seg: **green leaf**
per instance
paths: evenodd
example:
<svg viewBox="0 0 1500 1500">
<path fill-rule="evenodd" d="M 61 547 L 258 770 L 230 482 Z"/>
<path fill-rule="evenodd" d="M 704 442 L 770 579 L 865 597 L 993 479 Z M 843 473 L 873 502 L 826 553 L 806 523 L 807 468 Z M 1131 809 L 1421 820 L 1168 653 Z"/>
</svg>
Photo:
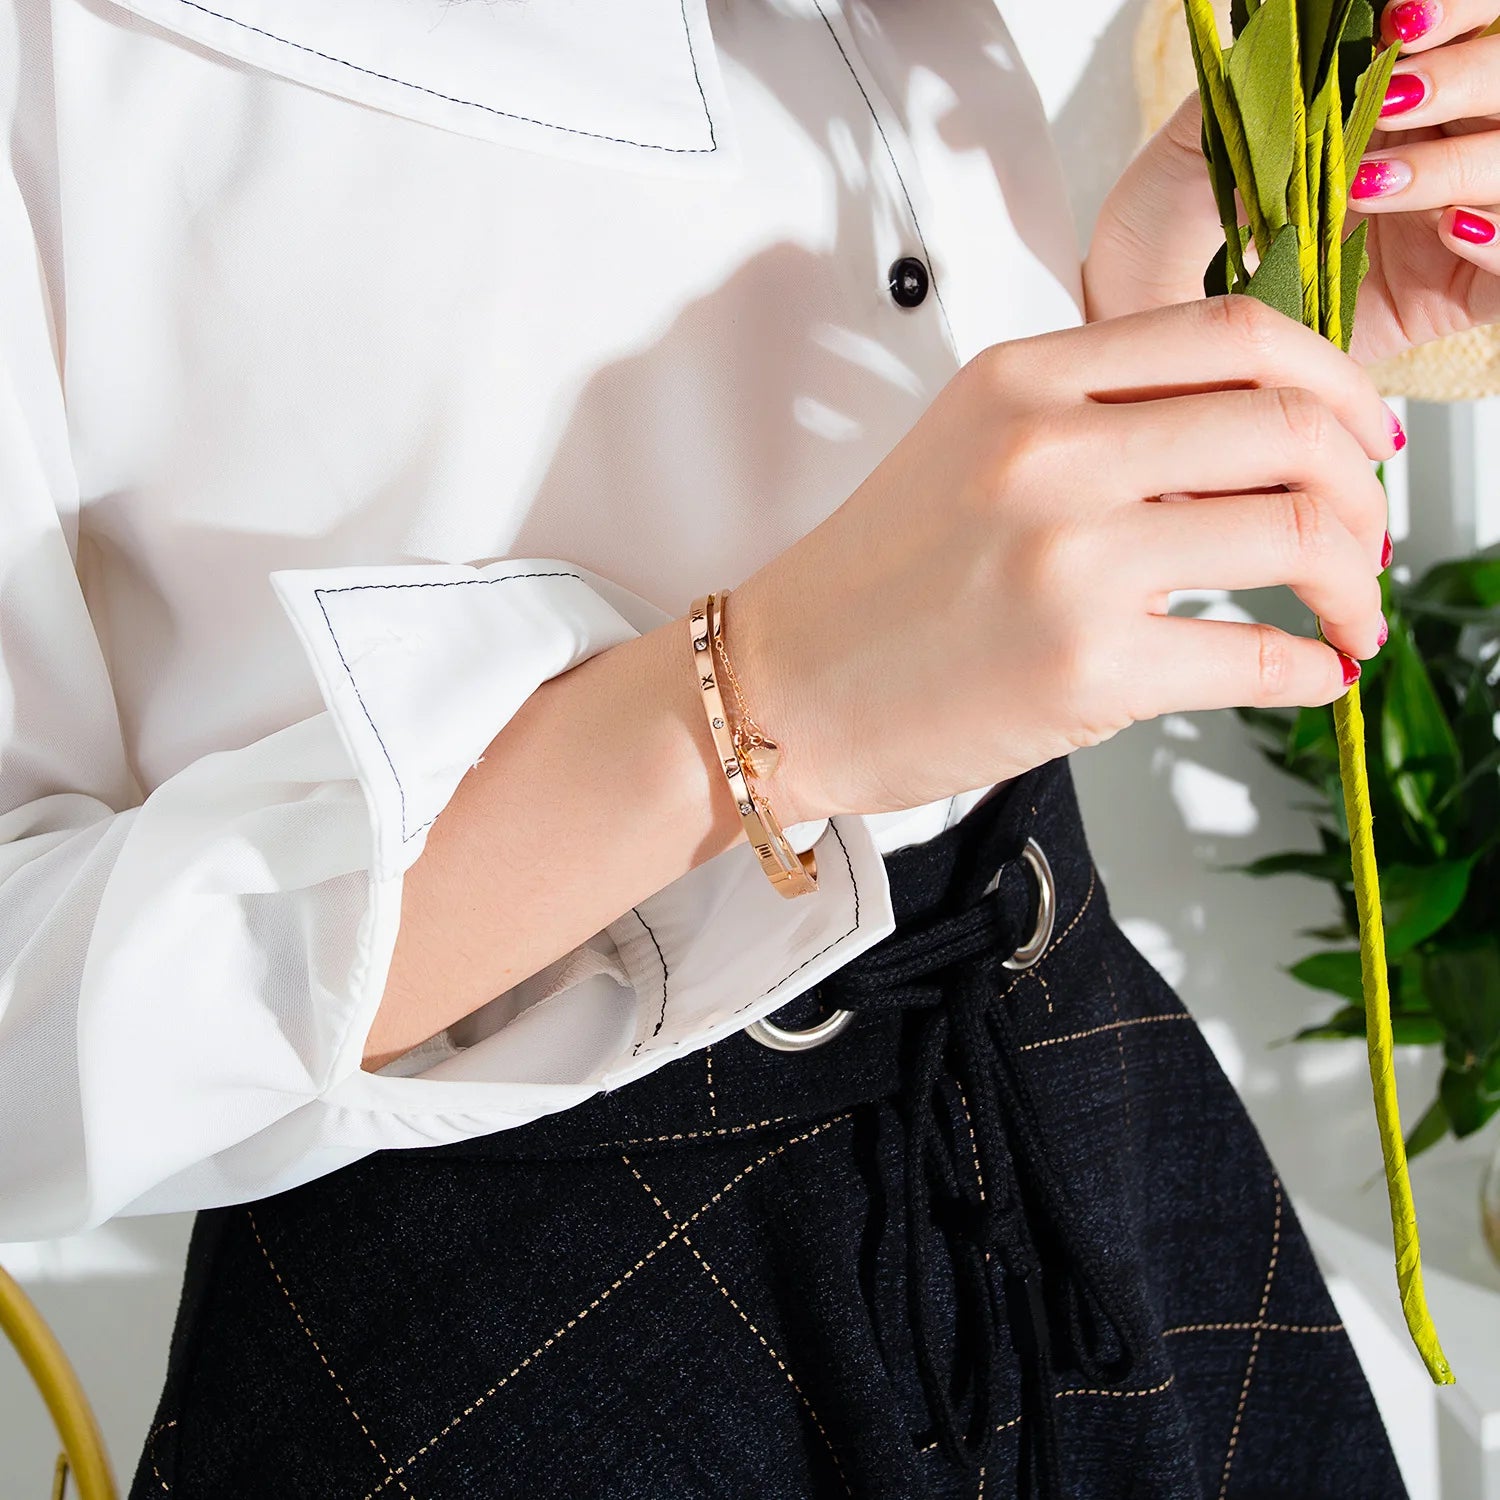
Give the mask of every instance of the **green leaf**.
<svg viewBox="0 0 1500 1500">
<path fill-rule="evenodd" d="M 1435 803 L 1461 775 L 1461 761 L 1457 742 L 1421 657 L 1405 626 L 1394 622 L 1385 651 L 1386 686 L 1380 724 L 1381 744 L 1385 769 L 1402 808 L 1435 854 L 1444 855 L 1448 841 L 1434 811 Z"/>
<path fill-rule="evenodd" d="M 1360 77 L 1354 92 L 1354 103 L 1344 129 L 1344 147 L 1346 159 L 1346 188 L 1351 185 L 1362 155 L 1377 124 L 1399 49 L 1393 45 L 1381 50 Z"/>
<path fill-rule="evenodd" d="M 1322 55 L 1328 42 L 1335 0 L 1300 0 L 1295 8 L 1300 35 L 1299 48 L 1304 68 L 1302 83 L 1305 97 L 1311 98 L 1317 89 L 1318 70 Z"/>
<path fill-rule="evenodd" d="M 1413 598 L 1406 602 L 1406 611 L 1416 621 L 1424 624 L 1434 621 L 1460 627 L 1471 625 L 1481 627 L 1500 625 L 1491 606 L 1459 605 Z"/>
<path fill-rule="evenodd" d="M 1420 989 L 1418 968 L 1420 961 L 1413 950 L 1389 971 L 1393 984 L 1393 1007 L 1402 1012 L 1414 1015 L 1431 1015 L 1431 1010 L 1425 995 Z"/>
<path fill-rule="evenodd" d="M 1489 550 L 1470 557 L 1443 562 L 1431 568 L 1410 587 L 1411 598 L 1425 602 L 1491 609 L 1500 606 L 1500 556 Z"/>
<path fill-rule="evenodd" d="M 1238 706 L 1235 711 L 1241 721 L 1267 733 L 1280 745 L 1284 744 L 1295 717 L 1294 710 L 1278 708 L 1262 708 L 1250 705 Z"/>
<path fill-rule="evenodd" d="M 1328 129 L 1335 94 L 1338 89 L 1338 73 L 1320 72 L 1316 41 L 1304 26 L 1302 37 L 1302 61 L 1304 68 L 1302 91 L 1308 103 L 1307 118 L 1308 136 L 1319 135 Z M 1313 72 L 1319 72 L 1319 77 L 1313 78 Z M 1340 113 L 1340 125 L 1344 117 Z"/>
<path fill-rule="evenodd" d="M 1362 1007 L 1351 1005 L 1342 1008 L 1326 1021 L 1300 1029 L 1292 1039 L 1298 1041 L 1321 1040 L 1345 1040 L 1356 1037 L 1364 1038 L 1365 1032 L 1365 1014 Z"/>
<path fill-rule="evenodd" d="M 1227 239 L 1218 249 L 1210 261 L 1203 278 L 1204 296 L 1211 297 L 1230 294 L 1234 286 L 1232 273 L 1229 264 L 1229 244 Z"/>
<path fill-rule="evenodd" d="M 1191 46 L 1203 109 L 1203 149 L 1230 256 L 1230 263 L 1242 281 L 1244 265 L 1235 263 L 1239 257 L 1239 229 L 1235 193 L 1237 185 L 1243 189 L 1252 230 L 1261 236 L 1265 233 L 1253 191 L 1251 166 L 1238 113 L 1229 89 L 1223 53 L 1211 0 L 1185 0 Z"/>
<path fill-rule="evenodd" d="M 1500 1069 L 1471 1068 L 1460 1070 L 1451 1067 L 1445 1070 L 1440 1081 L 1440 1097 L 1455 1136 L 1462 1138 L 1478 1132 L 1500 1109 Z"/>
<path fill-rule="evenodd" d="M 1416 950 L 1403 962 L 1403 969 L 1415 963 L 1414 978 L 1433 1014 L 1442 1022 L 1458 1056 L 1477 1065 L 1500 1054 L 1500 939 L 1491 933 L 1443 946 Z"/>
<path fill-rule="evenodd" d="M 1319 853 L 1287 852 L 1264 857 L 1243 865 L 1226 867 L 1234 872 L 1257 878 L 1290 873 L 1347 884 L 1352 878 L 1349 856 L 1346 850 L 1341 853 L 1327 852 Z"/>
<path fill-rule="evenodd" d="M 1353 99 L 1360 74 L 1368 65 L 1375 53 L 1375 6 L 1371 0 L 1353 0 L 1337 46 L 1341 93 L 1345 99 Z"/>
<path fill-rule="evenodd" d="M 1297 233 L 1294 226 L 1285 223 L 1276 234 L 1268 251 L 1244 288 L 1247 293 L 1301 323 L 1303 312 L 1303 294 Z"/>
<path fill-rule="evenodd" d="M 1385 866 L 1379 874 L 1388 958 L 1397 958 L 1447 925 L 1462 906 L 1468 890 L 1473 861 L 1469 859 L 1418 866 L 1394 864 Z"/>
<path fill-rule="evenodd" d="M 1230 13 L 1231 28 L 1233 36 L 1238 37 L 1243 31 L 1250 17 L 1259 6 L 1261 0 L 1231 0 Z"/>
<path fill-rule="evenodd" d="M 1451 804 L 1482 780 L 1492 780 L 1500 770 L 1500 746 L 1494 746 L 1475 764 L 1465 774 L 1462 780 L 1454 785 L 1442 796 L 1434 809 L 1434 813 L 1441 814 Z"/>
<path fill-rule="evenodd" d="M 1341 943 L 1353 940 L 1357 935 L 1346 925 L 1337 924 L 1329 926 L 1299 929 L 1298 935 L 1323 943 Z"/>
<path fill-rule="evenodd" d="M 1415 1013 L 1395 1012 L 1391 1017 L 1393 1039 L 1396 1044 L 1433 1046 L 1443 1043 L 1445 1034 L 1441 1023 L 1431 1016 Z"/>
<path fill-rule="evenodd" d="M 1292 976 L 1309 987 L 1328 991 L 1359 1002 L 1362 996 L 1360 957 L 1357 950 L 1343 950 L 1312 954 L 1287 970 Z"/>
<path fill-rule="evenodd" d="M 1309 123 L 1309 142 L 1321 141 L 1321 155 L 1309 165 L 1321 190 L 1321 216 L 1318 229 L 1319 299 L 1320 328 L 1324 335 L 1344 347 L 1348 343 L 1343 327 L 1343 261 L 1342 244 L 1347 211 L 1346 167 L 1342 117 L 1342 99 L 1337 68 L 1330 68 L 1317 97 L 1318 121 Z"/>
<path fill-rule="evenodd" d="M 1302 103 L 1296 14 L 1292 0 L 1263 0 L 1228 53 L 1228 83 L 1242 126 L 1251 168 L 1251 187 L 1267 229 L 1274 232 L 1288 222 L 1288 195 L 1296 160 L 1296 138 L 1291 124 Z M 1246 185 L 1240 182 L 1243 197 Z"/>
<path fill-rule="evenodd" d="M 1491 838 L 1500 827 L 1500 748 L 1496 742 L 1496 700 L 1481 663 L 1470 668 L 1469 679 L 1465 687 L 1463 705 L 1455 719 L 1454 728 L 1466 770 L 1464 778 L 1440 799 L 1435 812 L 1458 819 L 1467 843 L 1472 845 Z"/>
<path fill-rule="evenodd" d="M 1431 1103 L 1406 1138 L 1406 1149 L 1409 1160 L 1428 1149 L 1446 1136 L 1451 1127 L 1440 1094 Z"/>
<path fill-rule="evenodd" d="M 1215 253 L 1205 273 L 1204 280 L 1205 296 L 1217 296 L 1242 291 L 1248 278 L 1244 262 L 1244 249 L 1251 237 L 1248 227 L 1240 226 L 1235 230 L 1234 243 L 1238 247 L 1231 251 L 1231 241 L 1227 238 Z M 1231 187 L 1226 211 L 1231 215 L 1236 211 Z"/>
<path fill-rule="evenodd" d="M 1296 1034 L 1294 1040 L 1334 1040 L 1365 1037 L 1366 1033 L 1366 1014 L 1362 1005 L 1350 1005 L 1342 1008 L 1324 1023 L 1304 1028 Z M 1441 1024 L 1429 1016 L 1394 1013 L 1392 1019 L 1393 1041 L 1403 1045 L 1434 1045 L 1442 1042 L 1444 1035 Z"/>
<path fill-rule="evenodd" d="M 1341 248 L 1340 293 L 1342 346 L 1347 354 L 1352 336 L 1357 305 L 1357 296 L 1360 285 L 1369 268 L 1369 260 L 1366 246 L 1370 221 L 1363 219 L 1353 232 L 1344 241 Z"/>
<path fill-rule="evenodd" d="M 1303 92 L 1308 101 L 1309 131 L 1326 128 L 1324 115 L 1332 87 L 1339 87 L 1338 70 L 1330 66 L 1341 44 L 1354 0 L 1300 0 L 1301 53 L 1303 62 Z"/>
<path fill-rule="evenodd" d="M 1354 0 L 1341 40 L 1337 48 L 1335 65 L 1339 78 L 1340 95 L 1347 105 L 1355 100 L 1360 79 L 1375 57 L 1377 50 L 1375 8 L 1368 0 Z"/>
<path fill-rule="evenodd" d="M 1298 713 L 1287 738 L 1285 756 L 1289 764 L 1313 760 L 1336 764 L 1338 759 L 1338 747 L 1332 712 L 1328 706 L 1303 707 Z"/>
</svg>

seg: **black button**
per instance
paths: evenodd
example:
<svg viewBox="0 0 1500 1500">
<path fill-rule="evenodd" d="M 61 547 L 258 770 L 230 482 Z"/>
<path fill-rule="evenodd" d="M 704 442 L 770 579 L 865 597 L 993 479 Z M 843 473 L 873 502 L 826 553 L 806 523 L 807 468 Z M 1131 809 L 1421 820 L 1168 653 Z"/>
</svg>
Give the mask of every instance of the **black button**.
<svg viewBox="0 0 1500 1500">
<path fill-rule="evenodd" d="M 899 306 L 910 308 L 918 306 L 925 300 L 930 282 L 929 270 L 922 260 L 914 257 L 903 257 L 893 263 L 888 274 L 888 283 L 891 296 Z"/>
</svg>

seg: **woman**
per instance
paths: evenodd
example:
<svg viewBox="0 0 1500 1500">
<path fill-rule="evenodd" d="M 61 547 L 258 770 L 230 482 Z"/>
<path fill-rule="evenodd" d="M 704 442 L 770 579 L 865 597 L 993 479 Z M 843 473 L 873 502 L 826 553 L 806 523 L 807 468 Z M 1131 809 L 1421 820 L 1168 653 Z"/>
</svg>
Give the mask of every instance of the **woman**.
<svg viewBox="0 0 1500 1500">
<path fill-rule="evenodd" d="M 483 5 L 417 0 L 22 0 L 7 16 L 3 497 L 9 558 L 0 625 L 6 679 L 2 1234 L 66 1234 L 120 1214 L 199 1209 L 159 1412 L 142 1444 L 131 1496 L 1347 1496 L 1403 1494 L 1379 1418 L 1289 1205 L 1244 1112 L 1176 998 L 1115 928 L 1077 821 L 1066 754 L 1166 710 L 1331 702 L 1381 641 L 1377 579 L 1390 554 L 1372 461 L 1402 441 L 1360 363 L 1496 312 L 1485 203 L 1500 196 L 1495 43 L 1468 39 L 1500 2 L 1406 0 L 1389 14 L 1423 94 L 1364 181 L 1374 263 L 1352 359 L 1248 301 L 1192 302 L 1216 233 L 1189 106 L 1130 168 L 1081 266 L 1036 94 L 988 0 L 651 0 Z M 1288 584 L 1320 615 L 1329 642 L 1163 614 L 1172 588 Z"/>
</svg>

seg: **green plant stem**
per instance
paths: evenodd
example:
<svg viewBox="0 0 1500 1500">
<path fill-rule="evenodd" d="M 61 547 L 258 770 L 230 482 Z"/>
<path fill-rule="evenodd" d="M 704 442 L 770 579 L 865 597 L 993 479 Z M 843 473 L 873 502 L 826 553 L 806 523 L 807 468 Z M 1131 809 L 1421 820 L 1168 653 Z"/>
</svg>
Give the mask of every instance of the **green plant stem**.
<svg viewBox="0 0 1500 1500">
<path fill-rule="evenodd" d="M 1359 928 L 1368 1056 L 1392 1222 L 1397 1277 L 1404 1318 L 1414 1344 L 1435 1384 L 1454 1384 L 1454 1373 L 1442 1350 L 1426 1304 L 1417 1223 L 1396 1090 L 1389 985 L 1365 750 L 1364 724 L 1358 681 L 1334 706 L 1345 811 L 1350 832 L 1351 854 Z"/>
</svg>

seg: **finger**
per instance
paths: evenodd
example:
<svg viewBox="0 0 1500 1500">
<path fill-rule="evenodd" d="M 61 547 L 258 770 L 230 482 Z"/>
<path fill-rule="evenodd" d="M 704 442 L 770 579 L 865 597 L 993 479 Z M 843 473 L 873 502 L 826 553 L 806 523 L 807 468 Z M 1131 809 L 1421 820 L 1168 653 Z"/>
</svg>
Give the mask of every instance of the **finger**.
<svg viewBox="0 0 1500 1500">
<path fill-rule="evenodd" d="M 1336 514 L 1375 566 L 1383 549 L 1389 502 L 1360 444 L 1324 403 L 1306 390 L 1280 388 L 1175 397 L 1142 404 L 1091 408 L 1085 416 L 1087 442 L 1079 450 L 1112 455 L 1102 483 L 1126 501 L 1178 492 L 1236 494 L 1285 488 L 1327 497 Z"/>
<path fill-rule="evenodd" d="M 1500 206 L 1489 206 L 1483 209 L 1453 208 L 1445 211 L 1439 219 L 1438 232 L 1441 240 L 1453 253 L 1493 275 L 1500 275 L 1500 210 Z"/>
<path fill-rule="evenodd" d="M 1500 130 L 1488 130 L 1421 141 L 1391 141 L 1362 158 L 1349 192 L 1363 213 L 1408 212 L 1441 209 L 1457 204 L 1500 201 Z"/>
<path fill-rule="evenodd" d="M 1125 552 L 1132 575 L 1153 592 L 1193 589 L 1250 589 L 1288 585 L 1317 617 L 1329 642 L 1354 658 L 1368 658 L 1380 649 L 1384 627 L 1378 571 L 1369 554 L 1340 521 L 1330 503 L 1304 491 L 1290 493 L 1201 499 L 1173 505 L 1141 505 L 1133 518 L 1140 541 Z"/>
<path fill-rule="evenodd" d="M 1385 130 L 1419 129 L 1500 112 L 1500 36 L 1489 36 L 1456 43 L 1399 63 L 1389 83 L 1380 115 L 1380 127 Z"/>
<path fill-rule="evenodd" d="M 1496 0 L 1399 0 L 1386 6 L 1381 17 L 1381 35 L 1386 43 L 1399 43 L 1404 53 L 1429 50 L 1467 33 L 1491 25 L 1500 13 Z"/>
<path fill-rule="evenodd" d="M 1301 386 L 1315 391 L 1374 459 L 1389 459 L 1400 447 L 1399 426 L 1364 368 L 1322 336 L 1250 297 L 1239 295 L 1203 299 L 997 346 L 1002 358 L 1020 360 L 1027 383 L 1104 403 L 1137 402 L 1190 392 L 1235 388 Z"/>
<path fill-rule="evenodd" d="M 1239 707 L 1279 708 L 1326 705 L 1343 696 L 1360 672 L 1359 665 L 1321 641 L 1258 624 L 1161 616 L 1145 621 L 1138 658 L 1140 703 L 1132 706 L 1131 717 L 1137 720 L 1168 713 Z"/>
</svg>

